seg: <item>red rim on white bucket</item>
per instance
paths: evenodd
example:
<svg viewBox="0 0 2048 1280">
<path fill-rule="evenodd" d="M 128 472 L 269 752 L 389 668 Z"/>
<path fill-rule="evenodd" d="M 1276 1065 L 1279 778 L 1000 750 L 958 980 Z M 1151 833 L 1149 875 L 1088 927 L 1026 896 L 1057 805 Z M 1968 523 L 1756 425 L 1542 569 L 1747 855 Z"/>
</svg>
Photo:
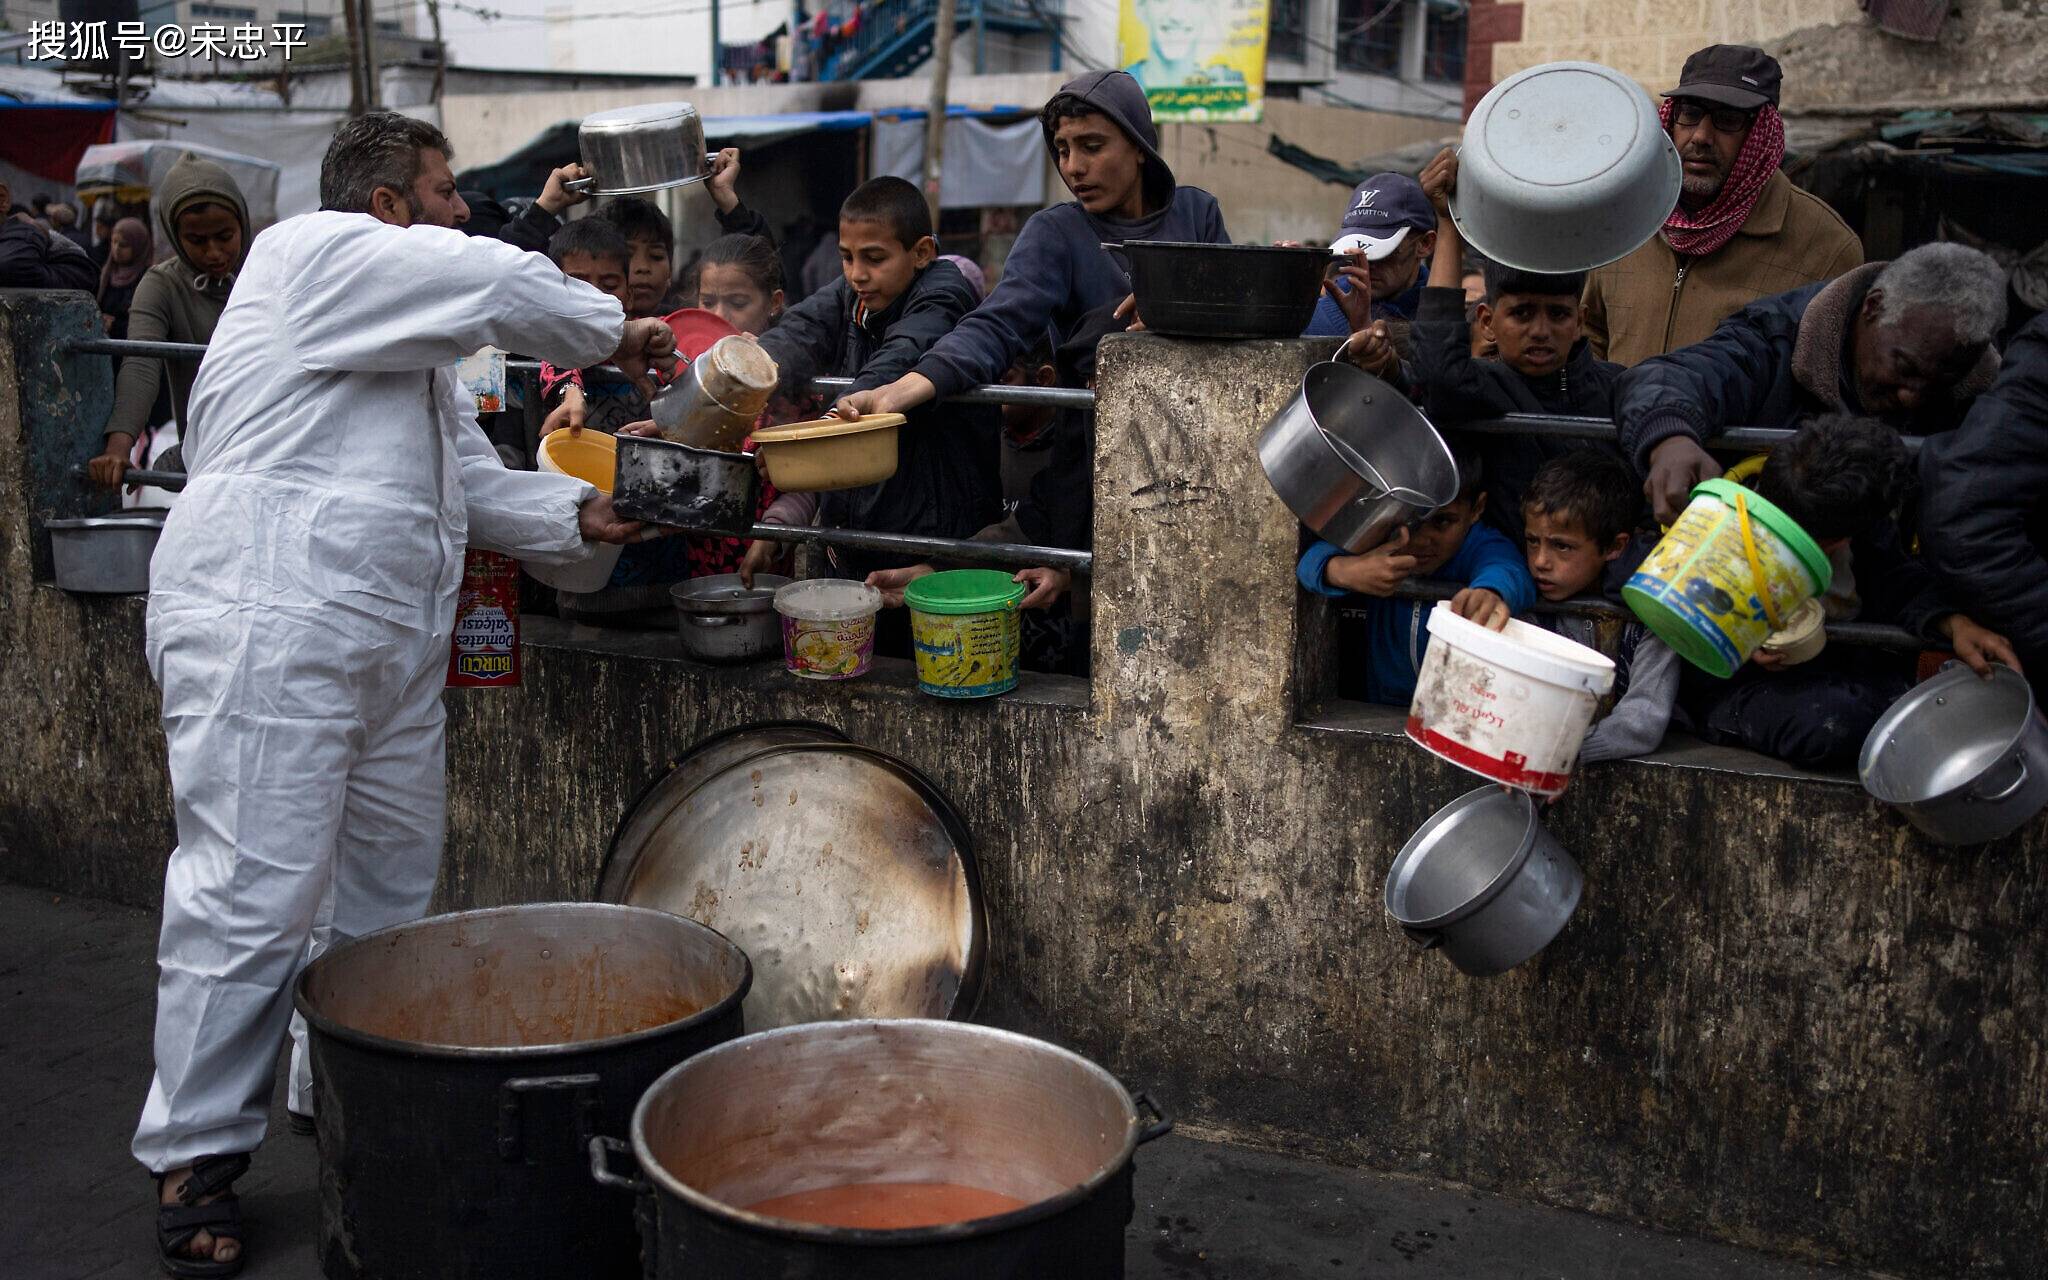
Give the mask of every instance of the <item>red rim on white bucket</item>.
<svg viewBox="0 0 2048 1280">
<path fill-rule="evenodd" d="M 1430 752 L 1480 776 L 1542 795 L 1560 794 L 1568 783 L 1581 744 L 1602 696 L 1612 687 L 1616 667 L 1605 655 L 1537 626 L 1513 620 L 1499 633 L 1458 616 L 1444 601 L 1433 608 L 1427 623 L 1432 640 L 1423 661 L 1405 729 L 1411 738 Z"/>
</svg>

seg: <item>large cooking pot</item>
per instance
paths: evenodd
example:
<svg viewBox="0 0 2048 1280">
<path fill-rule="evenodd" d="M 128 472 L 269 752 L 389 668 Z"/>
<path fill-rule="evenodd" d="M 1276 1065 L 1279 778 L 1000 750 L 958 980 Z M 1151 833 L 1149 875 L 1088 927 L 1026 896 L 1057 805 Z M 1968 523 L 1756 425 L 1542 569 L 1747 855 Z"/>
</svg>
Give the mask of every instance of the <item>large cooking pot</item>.
<svg viewBox="0 0 2048 1280">
<path fill-rule="evenodd" d="M 612 494 L 615 511 L 622 517 L 702 533 L 745 534 L 750 530 L 757 512 L 758 477 L 752 456 L 697 448 L 658 438 L 620 435 L 616 442 L 617 458 Z"/>
<path fill-rule="evenodd" d="M 695 577 L 669 588 L 679 617 L 678 633 L 685 654 L 695 660 L 712 663 L 748 662 L 780 654 L 782 649 L 779 619 L 773 608 L 774 591 L 792 580 L 778 575 L 756 574 L 753 588 L 746 587 L 737 573 Z"/>
<path fill-rule="evenodd" d="M 1874 797 L 1899 808 L 1914 826 L 1938 844 L 1963 846 L 1998 839 L 2018 829 L 2048 806 L 2048 728 L 2039 713 L 2028 681 L 2008 668 L 1997 665 L 1988 681 L 1958 663 L 1922 683 L 1894 703 L 1868 734 L 1859 757 L 1859 773 L 1865 789 Z"/>
<path fill-rule="evenodd" d="M 149 589 L 150 563 L 168 511 L 162 508 L 135 508 L 94 517 L 59 519 L 44 522 L 50 536 L 56 585 L 64 590 L 81 593 L 146 593 Z"/>
<path fill-rule="evenodd" d="M 1349 364 L 1331 361 L 1314 365 L 1305 373 L 1298 393 L 1271 420 L 1258 441 L 1259 462 L 1276 493 L 1306 526 L 1352 555 L 1372 549 L 1401 526 L 1457 499 L 1461 479 L 1449 448 L 1427 419 L 1393 387 Z"/>
<path fill-rule="evenodd" d="M 715 154 L 706 151 L 702 121 L 696 108 L 688 102 L 672 101 L 615 109 L 584 117 L 579 128 L 580 160 L 590 176 L 567 184 L 574 190 L 605 196 L 645 193 L 690 184 L 707 178 L 709 165 Z"/>
<path fill-rule="evenodd" d="M 1534 956 L 1557 937 L 1575 910 L 1583 891 L 1583 874 L 1573 858 L 1541 824 L 1529 794 L 1491 785 L 1466 793 L 1433 815 L 1403 847 L 1390 869 L 1385 888 L 1385 908 L 1411 938 L 1429 948 L 1440 947 L 1458 969 L 1473 976 L 1495 976 Z"/>
<path fill-rule="evenodd" d="M 1138 314 L 1148 331 L 1169 335 L 1216 338 L 1299 337 L 1314 315 L 1327 269 L 1337 258 L 1328 249 L 1316 248 L 1147 241 L 1103 245 L 1104 250 L 1127 261 Z"/>
<path fill-rule="evenodd" d="M 630 1273 L 640 1242 L 630 1207 L 590 1186 L 586 1150 L 592 1136 L 626 1133 L 633 1107 L 656 1077 L 691 1054 L 739 1035 L 752 966 L 740 950 L 711 928 L 658 911 L 605 904 L 562 903 L 471 911 L 393 927 L 338 946 L 307 967 L 297 983 L 295 1005 L 309 1025 L 321 1167 L 321 1262 L 329 1280 L 501 1280 L 506 1276 L 574 1278 Z"/>
<path fill-rule="evenodd" d="M 601 1137 L 591 1142 L 592 1171 L 599 1181 L 652 1197 L 654 1229 L 647 1275 L 662 1280 L 711 1277 L 727 1280 L 828 1278 L 974 1280 L 1056 1276 L 1071 1280 L 1122 1277 L 1135 1148 L 1169 1131 L 1172 1123 L 1141 1094 L 1132 1096 L 1104 1069 L 1064 1049 L 1009 1032 L 964 1023 L 906 1020 L 810 1024 L 759 1033 L 700 1056 L 661 1077 L 633 1114 L 630 1148 L 645 1181 L 611 1171 L 628 1144 Z M 859 1207 L 873 1214 L 886 1199 L 944 1196 L 956 1203 L 923 1214 L 926 1223 L 968 1212 L 964 1199 L 998 1215 L 915 1226 L 827 1226 L 787 1201 L 760 1212 L 763 1201 L 817 1197 L 859 1185 Z"/>
<path fill-rule="evenodd" d="M 1682 185 L 1683 165 L 1650 97 L 1634 80 L 1611 68 L 1586 62 L 1559 62 L 1528 68 L 1495 85 L 1476 107 L 1465 128 L 1450 212 L 1462 235 L 1487 259 L 1522 270 L 1563 274 L 1589 270 L 1624 257 L 1656 235 L 1676 205 Z"/>
</svg>

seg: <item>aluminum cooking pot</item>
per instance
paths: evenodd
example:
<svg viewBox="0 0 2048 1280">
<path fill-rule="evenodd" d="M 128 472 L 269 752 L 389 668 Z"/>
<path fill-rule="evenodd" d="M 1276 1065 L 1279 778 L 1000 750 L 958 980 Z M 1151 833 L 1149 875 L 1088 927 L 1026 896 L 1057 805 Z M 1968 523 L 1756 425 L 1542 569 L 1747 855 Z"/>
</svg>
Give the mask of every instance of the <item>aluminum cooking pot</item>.
<svg viewBox="0 0 2048 1280">
<path fill-rule="evenodd" d="M 50 533 L 55 582 L 62 590 L 83 593 L 146 593 L 149 589 L 150 563 L 168 512 L 162 508 L 136 508 L 96 517 L 48 520 L 44 527 Z"/>
<path fill-rule="evenodd" d="M 708 177 L 708 167 L 715 154 L 706 151 L 702 121 L 696 108 L 688 102 L 674 101 L 628 107 L 585 116 L 578 131 L 581 162 L 591 176 L 566 184 L 573 190 L 604 196 L 644 193 L 691 184 Z"/>
<path fill-rule="evenodd" d="M 1476 250 L 1506 266 L 1547 274 L 1587 271 L 1627 256 L 1657 233 L 1678 202 L 1683 165 L 1651 99 L 1635 81 L 1611 68 L 1585 62 L 1559 62 L 1529 68 L 1501 82 L 1486 94 L 1466 124 L 1450 211 L 1457 227 Z"/>
<path fill-rule="evenodd" d="M 1911 824 L 1935 842 L 1946 845 L 1967 845 L 1998 839 L 2018 829 L 2048 806 L 2048 732 L 2026 679 L 2003 666 L 1995 667 L 1989 681 L 1957 663 L 1905 694 L 1880 718 L 1866 739 L 1859 757 L 1859 776 L 1871 796 L 1899 808 Z"/>
<path fill-rule="evenodd" d="M 1464 794 L 1433 815 L 1402 848 L 1389 871 L 1385 889 L 1386 909 L 1411 937 L 1428 948 L 1440 947 L 1458 969 L 1473 976 L 1495 976 L 1533 957 L 1554 939 L 1574 913 L 1583 891 L 1583 874 L 1573 858 L 1540 823 L 1529 794 L 1489 785 Z"/>
<path fill-rule="evenodd" d="M 753 661 L 782 653 L 779 618 L 772 607 L 775 590 L 791 581 L 784 576 L 757 574 L 752 589 L 744 586 L 738 573 L 695 577 L 669 588 L 679 616 L 678 634 L 685 654 L 698 661 L 716 663 Z"/>
<path fill-rule="evenodd" d="M 752 456 L 690 447 L 657 438 L 622 435 L 618 436 L 616 470 L 612 491 L 615 511 L 622 517 L 702 533 L 746 534 L 750 529 L 757 511 L 758 478 Z"/>
<path fill-rule="evenodd" d="M 1385 540 L 1398 527 L 1456 499 L 1461 481 L 1449 448 L 1427 419 L 1393 387 L 1353 366 L 1335 361 L 1319 363 L 1307 370 L 1298 393 L 1269 423 L 1257 445 L 1261 466 L 1276 493 L 1305 525 L 1351 554 L 1361 554 Z"/>
</svg>

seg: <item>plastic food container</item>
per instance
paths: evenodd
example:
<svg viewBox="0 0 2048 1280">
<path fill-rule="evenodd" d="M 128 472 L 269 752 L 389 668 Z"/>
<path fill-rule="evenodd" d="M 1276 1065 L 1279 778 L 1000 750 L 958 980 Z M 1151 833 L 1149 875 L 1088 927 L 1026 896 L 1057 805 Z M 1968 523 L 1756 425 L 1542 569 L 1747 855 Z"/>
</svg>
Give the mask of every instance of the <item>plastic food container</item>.
<svg viewBox="0 0 2048 1280">
<path fill-rule="evenodd" d="M 845 579 L 812 579 L 783 586 L 775 592 L 774 607 L 780 615 L 786 670 L 802 678 L 822 680 L 847 680 L 867 673 L 872 663 L 876 617 L 883 601 L 880 592 L 867 584 Z"/>
<path fill-rule="evenodd" d="M 831 417 L 753 432 L 753 443 L 771 484 L 781 491 L 814 492 L 856 488 L 884 481 L 895 474 L 898 463 L 898 433 L 907 420 L 902 414 L 873 414 L 854 420 Z"/>
<path fill-rule="evenodd" d="M 1623 587 L 1624 600 L 1645 625 L 1676 652 L 1709 674 L 1728 679 L 1745 663 L 1773 629 L 1773 616 L 1782 623 L 1794 619 L 1803 603 L 1825 593 L 1831 583 L 1832 567 L 1820 546 L 1776 506 L 1739 486 L 1718 477 L 1694 487 L 1690 504 Z"/>
<path fill-rule="evenodd" d="M 1616 668 L 1605 655 L 1534 625 L 1512 620 L 1498 633 L 1458 616 L 1447 603 L 1437 603 L 1427 621 L 1430 639 L 1405 728 L 1412 740 L 1451 763 L 1500 783 L 1546 796 L 1564 791 L 1600 698 L 1612 685 Z"/>
<path fill-rule="evenodd" d="M 1784 627 L 1769 634 L 1760 646 L 1763 651 L 1780 657 L 1790 666 L 1810 661 L 1823 651 L 1827 638 L 1824 629 L 1825 613 L 1818 599 L 1809 599 L 1785 621 Z"/>
<path fill-rule="evenodd" d="M 994 570 L 956 570 L 929 574 L 910 583 L 904 598 L 910 610 L 914 655 L 920 690 L 942 698 L 978 698 L 1004 694 L 1016 688 L 1021 637 L 1019 605 L 1027 591 L 1007 573 Z"/>
<path fill-rule="evenodd" d="M 587 482 L 608 495 L 612 490 L 617 456 L 617 438 L 604 431 L 586 429 L 572 435 L 566 428 L 551 432 L 541 441 L 538 451 L 538 470 L 567 475 Z M 525 564 L 526 571 L 539 581 L 558 590 L 579 593 L 598 591 L 608 585 L 623 547 L 599 543 L 588 559 L 569 565 Z"/>
</svg>

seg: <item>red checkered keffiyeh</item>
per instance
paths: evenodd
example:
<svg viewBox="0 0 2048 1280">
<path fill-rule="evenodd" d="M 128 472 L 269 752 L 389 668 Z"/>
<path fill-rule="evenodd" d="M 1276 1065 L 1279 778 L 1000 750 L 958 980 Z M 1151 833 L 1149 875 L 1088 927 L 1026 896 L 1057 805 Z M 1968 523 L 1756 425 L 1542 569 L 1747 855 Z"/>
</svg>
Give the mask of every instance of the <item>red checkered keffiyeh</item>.
<svg viewBox="0 0 2048 1280">
<path fill-rule="evenodd" d="M 1713 200 L 1696 214 L 1689 214 L 1682 206 L 1674 208 L 1661 232 L 1675 253 L 1688 256 L 1711 254 L 1726 244 L 1745 223 L 1768 180 L 1782 162 L 1786 145 L 1783 123 L 1775 107 L 1766 102 L 1759 110 L 1723 187 Z M 1667 97 L 1660 105 L 1660 118 L 1667 133 L 1672 125 L 1676 100 Z"/>
</svg>

